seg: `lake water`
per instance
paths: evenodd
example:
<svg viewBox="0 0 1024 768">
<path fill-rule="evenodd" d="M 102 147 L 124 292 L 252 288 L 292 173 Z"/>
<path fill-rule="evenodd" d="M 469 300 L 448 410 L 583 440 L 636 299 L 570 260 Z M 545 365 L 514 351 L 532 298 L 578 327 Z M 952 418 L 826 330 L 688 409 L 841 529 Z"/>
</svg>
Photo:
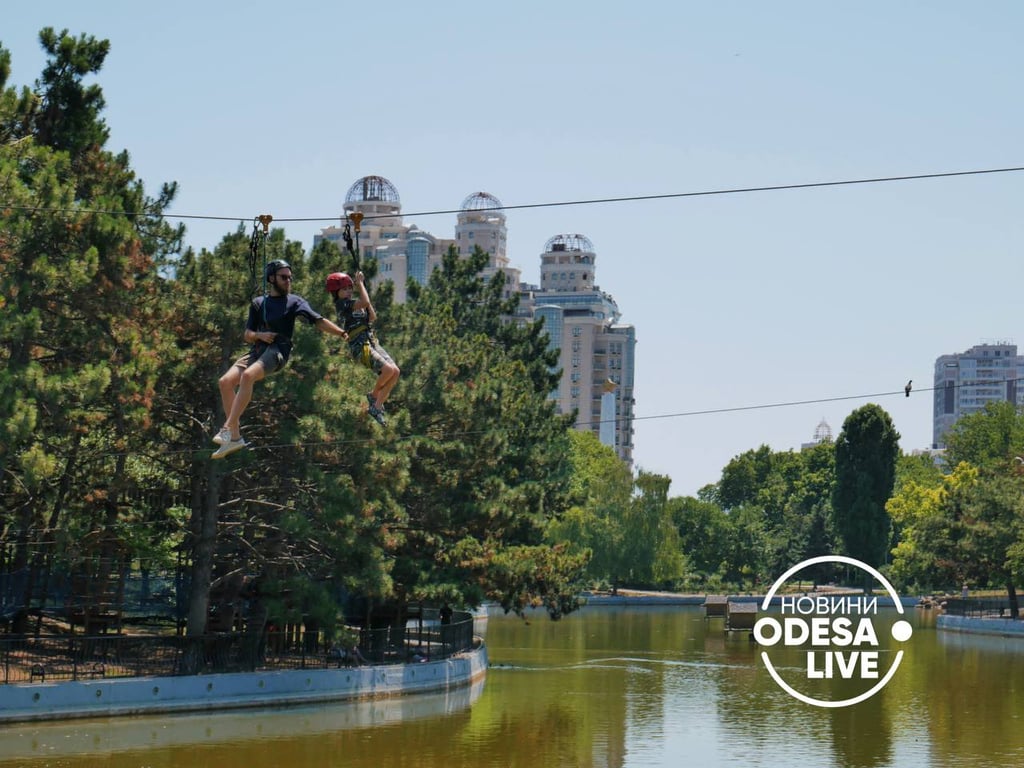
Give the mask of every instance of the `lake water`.
<svg viewBox="0 0 1024 768">
<path fill-rule="evenodd" d="M 915 630 L 895 676 L 884 689 L 859 705 L 824 710 L 792 699 L 772 680 L 747 632 L 725 633 L 720 619 L 705 619 L 700 607 L 620 608 L 590 606 L 556 623 L 539 613 L 524 619 L 491 614 L 485 633 L 492 665 L 484 683 L 448 694 L 302 708 L 0 727 L 0 765 L 25 767 L 242 768 L 349 766 L 363 767 L 548 766 L 675 766 L 897 768 L 1024 766 L 1024 638 L 1006 639 L 935 631 L 933 613 L 908 609 Z M 792 658 L 777 650 L 770 659 L 783 675 L 801 675 L 803 660 L 795 649 Z M 844 698 L 853 693 L 849 680 L 822 684 L 821 697 Z M 880 631 L 882 666 L 890 664 L 895 650 Z"/>
</svg>

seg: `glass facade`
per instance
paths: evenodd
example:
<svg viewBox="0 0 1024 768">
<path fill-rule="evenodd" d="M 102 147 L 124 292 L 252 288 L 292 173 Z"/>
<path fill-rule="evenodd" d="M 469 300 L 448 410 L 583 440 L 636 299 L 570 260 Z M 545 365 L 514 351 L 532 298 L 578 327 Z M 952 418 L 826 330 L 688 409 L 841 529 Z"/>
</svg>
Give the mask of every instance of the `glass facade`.
<svg viewBox="0 0 1024 768">
<path fill-rule="evenodd" d="M 415 280 L 421 285 L 426 285 L 428 278 L 428 261 L 430 245 L 429 240 L 423 237 L 412 237 L 407 241 L 406 252 L 408 259 L 408 279 Z"/>
</svg>

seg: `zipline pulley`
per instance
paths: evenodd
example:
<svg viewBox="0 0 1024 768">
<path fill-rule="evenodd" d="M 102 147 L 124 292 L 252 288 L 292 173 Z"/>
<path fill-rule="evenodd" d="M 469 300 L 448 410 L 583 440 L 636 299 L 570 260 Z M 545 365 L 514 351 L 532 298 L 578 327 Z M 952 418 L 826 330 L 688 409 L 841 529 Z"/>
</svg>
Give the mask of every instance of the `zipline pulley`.
<svg viewBox="0 0 1024 768">
<path fill-rule="evenodd" d="M 360 267 L 359 235 L 364 214 L 360 212 L 352 212 L 347 215 L 343 236 L 346 242 L 346 246 L 354 261 L 354 271 L 359 271 Z M 355 241 L 353 245 L 353 238 L 351 233 L 353 228 L 355 232 Z"/>
</svg>

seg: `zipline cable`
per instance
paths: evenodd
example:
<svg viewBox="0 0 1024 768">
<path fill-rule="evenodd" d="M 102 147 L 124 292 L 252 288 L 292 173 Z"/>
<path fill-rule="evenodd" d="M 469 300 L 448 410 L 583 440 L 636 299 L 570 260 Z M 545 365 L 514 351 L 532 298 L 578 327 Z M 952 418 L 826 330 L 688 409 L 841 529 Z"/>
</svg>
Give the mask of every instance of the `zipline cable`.
<svg viewBox="0 0 1024 768">
<path fill-rule="evenodd" d="M 1024 170 L 1024 166 L 1008 166 L 995 168 L 887 176 L 827 181 L 727 188 L 711 190 L 546 202 L 498 206 L 492 210 L 515 210 L 661 200 L 819 188 L 875 184 L 1020 172 Z M 60 208 L 18 205 L 5 205 L 4 209 L 36 213 L 100 214 L 173 219 L 228 221 L 246 221 L 248 216 L 235 216 L 163 213 L 155 214 L 141 214 L 110 210 L 86 208 Z M 403 217 L 446 215 L 462 213 L 463 209 L 444 209 L 402 213 Z M 278 222 L 304 222 L 337 221 L 337 215 L 312 217 L 289 217 L 277 218 Z M 365 215 L 364 220 L 380 218 L 393 218 L 394 214 Z"/>
<path fill-rule="evenodd" d="M 768 403 L 696 410 L 645 416 L 617 416 L 613 418 L 576 422 L 576 426 L 590 427 L 602 424 L 682 418 L 784 408 L 856 400 L 901 396 L 906 397 L 904 388 L 899 390 Z M 358 445 L 381 441 L 376 437 L 316 441 L 304 441 L 259 445 L 249 444 L 250 451 Z M 499 430 L 495 428 L 455 431 L 439 428 L 436 436 L 426 432 L 412 432 L 396 435 L 395 443 L 419 438 L 440 440 L 455 437 L 464 437 L 487 434 Z M 166 456 L 201 452 L 206 449 L 184 448 L 164 451 L 154 455 Z M 108 452 L 100 456 L 136 455 L 135 452 Z M 937 387 L 913 389 L 914 394 L 936 391 Z M 1024 381 L 1024 378 L 1005 381 Z M 966 385 L 955 385 L 959 388 Z"/>
</svg>

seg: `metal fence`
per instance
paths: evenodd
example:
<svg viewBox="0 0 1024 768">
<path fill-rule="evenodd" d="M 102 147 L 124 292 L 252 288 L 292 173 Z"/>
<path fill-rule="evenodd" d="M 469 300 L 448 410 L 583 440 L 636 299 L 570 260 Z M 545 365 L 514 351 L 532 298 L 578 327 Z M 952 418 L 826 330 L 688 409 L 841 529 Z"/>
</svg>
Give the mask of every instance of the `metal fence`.
<svg viewBox="0 0 1024 768">
<path fill-rule="evenodd" d="M 75 593 L 72 577 L 66 572 L 57 570 L 34 573 L 27 567 L 12 571 L 0 570 L 0 626 L 11 623 L 17 615 L 26 613 L 35 616 L 46 614 L 69 616 L 83 603 L 84 597 Z M 188 575 L 180 571 L 129 572 L 117 577 L 116 601 L 104 607 L 117 615 L 120 623 L 149 618 L 183 621 L 187 612 Z"/>
<path fill-rule="evenodd" d="M 984 618 L 1013 618 L 1008 597 L 995 597 L 993 598 L 985 598 L 967 599 L 951 598 L 944 601 L 944 610 L 947 614 L 967 617 Z"/>
<path fill-rule="evenodd" d="M 167 676 L 265 670 L 309 669 L 440 660 L 474 648 L 472 613 L 455 612 L 450 623 L 442 623 L 436 611 L 426 610 L 423 615 L 403 626 L 372 629 L 349 627 L 350 632 L 358 632 L 358 642 L 347 648 L 328 641 L 323 632 L 290 631 L 228 632 L 190 638 L 176 635 L 58 635 L 0 636 L 0 661 L 3 684 L 9 684 L 145 676 Z"/>
</svg>

